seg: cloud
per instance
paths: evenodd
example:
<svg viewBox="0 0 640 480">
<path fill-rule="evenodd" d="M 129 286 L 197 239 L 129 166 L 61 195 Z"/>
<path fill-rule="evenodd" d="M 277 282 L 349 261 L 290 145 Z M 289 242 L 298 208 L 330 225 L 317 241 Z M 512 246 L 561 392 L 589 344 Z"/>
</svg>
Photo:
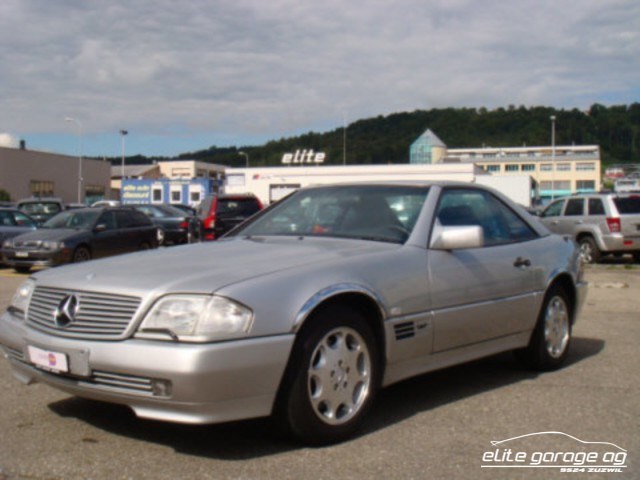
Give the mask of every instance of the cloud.
<svg viewBox="0 0 640 480">
<path fill-rule="evenodd" d="M 515 104 L 585 108 L 598 101 L 636 102 L 640 83 L 640 3 L 623 0 L 483 0 L 435 0 L 361 1 L 242 0 L 231 2 L 153 0 L 100 2 L 29 0 L 6 0 L 0 4 L 0 129 L 17 132 L 69 132 L 62 119 L 66 116 L 81 118 L 86 132 L 117 131 L 121 126 L 155 135 L 165 132 L 210 132 L 223 138 L 273 138 L 295 132 L 338 127 L 344 115 L 350 120 L 398 111 L 444 107 L 494 107 Z"/>
</svg>

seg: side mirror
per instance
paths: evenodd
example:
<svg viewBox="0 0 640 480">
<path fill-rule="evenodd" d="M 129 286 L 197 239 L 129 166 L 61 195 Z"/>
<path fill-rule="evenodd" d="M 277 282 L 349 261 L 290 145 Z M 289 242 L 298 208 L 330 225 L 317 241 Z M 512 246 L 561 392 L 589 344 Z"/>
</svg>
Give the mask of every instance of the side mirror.
<svg viewBox="0 0 640 480">
<path fill-rule="evenodd" d="M 484 240 L 483 231 L 480 226 L 444 226 L 436 225 L 434 228 L 434 233 L 431 244 L 431 248 L 437 250 L 454 250 L 476 248 L 480 248 L 484 246 Z"/>
</svg>

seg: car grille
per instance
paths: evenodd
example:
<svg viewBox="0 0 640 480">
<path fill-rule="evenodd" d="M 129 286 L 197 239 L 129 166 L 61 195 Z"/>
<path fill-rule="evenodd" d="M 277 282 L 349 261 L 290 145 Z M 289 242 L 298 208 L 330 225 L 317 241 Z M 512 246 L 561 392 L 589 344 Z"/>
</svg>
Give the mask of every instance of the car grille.
<svg viewBox="0 0 640 480">
<path fill-rule="evenodd" d="M 14 243 L 14 247 L 18 248 L 31 249 L 39 249 L 42 245 L 43 242 L 40 240 L 30 240 L 24 241 L 16 240 Z"/>
<path fill-rule="evenodd" d="M 27 323 L 34 328 L 59 336 L 79 338 L 104 339 L 118 339 L 123 337 L 141 302 L 141 298 L 130 296 L 125 296 L 91 292 L 76 291 L 72 292 L 67 290 L 43 287 L 36 287 L 29 305 L 27 315 Z M 79 306 L 74 320 L 64 327 L 56 324 L 55 315 L 56 310 L 68 295 L 73 295 L 77 297 Z"/>
<path fill-rule="evenodd" d="M 106 372 L 98 371 L 94 371 L 90 380 L 80 380 L 78 384 L 87 384 L 104 387 L 115 390 L 121 391 L 124 393 L 144 395 L 153 396 L 152 379 L 143 377 Z"/>
</svg>

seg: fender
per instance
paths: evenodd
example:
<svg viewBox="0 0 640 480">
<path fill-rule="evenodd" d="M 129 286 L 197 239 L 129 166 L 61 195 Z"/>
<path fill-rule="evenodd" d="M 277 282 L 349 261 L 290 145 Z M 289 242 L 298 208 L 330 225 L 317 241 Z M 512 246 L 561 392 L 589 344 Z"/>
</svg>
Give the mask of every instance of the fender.
<svg viewBox="0 0 640 480">
<path fill-rule="evenodd" d="M 355 293 L 367 296 L 376 304 L 381 316 L 383 323 L 387 318 L 387 314 L 388 308 L 377 294 L 368 288 L 361 285 L 350 283 L 342 283 L 327 287 L 319 291 L 307 300 L 296 316 L 292 329 L 294 333 L 298 331 L 301 326 L 315 308 L 328 299 L 343 294 Z"/>
</svg>

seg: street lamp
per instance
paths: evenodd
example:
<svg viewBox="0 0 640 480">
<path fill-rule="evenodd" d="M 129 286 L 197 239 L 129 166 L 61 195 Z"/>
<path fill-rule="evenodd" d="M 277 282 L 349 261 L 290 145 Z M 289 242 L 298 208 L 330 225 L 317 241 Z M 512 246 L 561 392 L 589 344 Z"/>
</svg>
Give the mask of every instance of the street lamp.
<svg viewBox="0 0 640 480">
<path fill-rule="evenodd" d="M 555 127 L 556 115 L 550 116 L 551 124 L 551 132 L 552 154 L 552 196 L 551 200 L 553 201 L 555 197 L 555 176 L 556 176 L 555 172 L 556 168 L 555 161 Z"/>
<path fill-rule="evenodd" d="M 243 151 L 239 151 L 238 154 L 245 157 L 246 161 L 246 168 L 249 168 L 249 155 Z"/>
<path fill-rule="evenodd" d="M 66 117 L 65 120 L 67 122 L 72 122 L 76 124 L 78 128 L 78 155 L 79 159 L 78 176 L 78 203 L 82 203 L 82 188 L 83 184 L 82 171 L 82 126 L 80 121 L 74 118 L 70 117 Z"/>
<path fill-rule="evenodd" d="M 120 129 L 121 139 L 122 158 L 121 169 L 121 183 L 124 179 L 125 175 L 125 137 L 128 133 L 128 131 L 123 129 L 121 131 Z"/>
</svg>

